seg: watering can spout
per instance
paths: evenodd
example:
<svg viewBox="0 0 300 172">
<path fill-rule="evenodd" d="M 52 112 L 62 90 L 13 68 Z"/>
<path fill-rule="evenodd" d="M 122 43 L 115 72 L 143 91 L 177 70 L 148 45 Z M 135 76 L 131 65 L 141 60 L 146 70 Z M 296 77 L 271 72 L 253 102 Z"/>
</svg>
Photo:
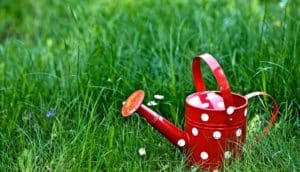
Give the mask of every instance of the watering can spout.
<svg viewBox="0 0 300 172">
<path fill-rule="evenodd" d="M 188 143 L 188 137 L 186 133 L 164 118 L 157 113 L 152 110 L 148 107 L 143 104 L 142 104 L 144 97 L 144 91 L 142 90 L 137 90 L 129 96 L 122 108 L 122 114 L 125 118 L 131 115 L 135 112 L 136 112 L 146 119 L 148 123 L 149 123 L 164 136 L 174 145 L 181 149 L 182 150 Z"/>
</svg>

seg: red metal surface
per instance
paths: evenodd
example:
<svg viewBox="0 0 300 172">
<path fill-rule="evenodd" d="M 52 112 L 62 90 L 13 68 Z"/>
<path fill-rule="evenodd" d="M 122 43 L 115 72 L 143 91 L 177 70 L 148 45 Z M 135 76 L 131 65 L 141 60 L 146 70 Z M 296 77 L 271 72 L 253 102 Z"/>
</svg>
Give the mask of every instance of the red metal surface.
<svg viewBox="0 0 300 172">
<path fill-rule="evenodd" d="M 262 132 L 266 135 L 269 131 L 272 125 L 276 120 L 278 112 L 278 107 L 275 99 L 266 93 L 262 92 L 256 92 L 248 94 L 244 96 L 231 92 L 228 82 L 218 62 L 210 54 L 204 54 L 194 58 L 192 67 L 194 80 L 196 86 L 197 92 L 187 96 L 185 103 L 185 132 L 175 126 L 170 122 L 146 106 L 141 104 L 144 97 L 144 93 L 141 89 L 133 93 L 127 100 L 122 109 L 122 116 L 128 116 L 136 111 L 142 116 L 155 128 L 173 144 L 186 152 L 188 157 L 186 162 L 190 165 L 199 165 L 205 169 L 213 170 L 222 168 L 223 162 L 228 161 L 233 157 L 237 156 L 242 152 L 242 148 L 246 138 L 246 131 L 247 111 L 248 99 L 257 96 L 267 96 L 271 98 L 273 102 L 273 110 L 271 119 L 269 123 Z M 203 81 L 200 65 L 201 59 L 207 63 L 216 79 L 221 91 L 206 91 L 205 85 Z"/>
<path fill-rule="evenodd" d="M 192 165 L 199 164 L 203 168 L 212 170 L 221 168 L 224 160 L 228 160 L 240 154 L 242 149 L 241 149 L 245 140 L 246 134 L 246 118 L 245 114 L 247 110 L 247 99 L 239 94 L 231 94 L 234 107 L 234 111 L 232 114 L 228 114 L 226 108 L 218 109 L 197 107 L 190 103 L 190 100 L 195 97 L 206 96 L 212 91 L 205 91 L 203 92 L 198 92 L 190 95 L 186 98 L 185 109 L 185 130 L 189 136 L 190 153 L 188 159 L 188 164 Z M 222 94 L 219 92 L 212 92 L 216 94 Z"/>
<path fill-rule="evenodd" d="M 181 149 L 182 149 L 187 146 L 188 140 L 188 138 L 185 132 L 178 128 L 173 124 L 161 116 L 156 113 L 146 106 L 145 105 L 141 105 L 141 106 L 137 111 L 140 115 L 144 117 L 150 124 L 164 136 L 174 145 Z"/>
</svg>

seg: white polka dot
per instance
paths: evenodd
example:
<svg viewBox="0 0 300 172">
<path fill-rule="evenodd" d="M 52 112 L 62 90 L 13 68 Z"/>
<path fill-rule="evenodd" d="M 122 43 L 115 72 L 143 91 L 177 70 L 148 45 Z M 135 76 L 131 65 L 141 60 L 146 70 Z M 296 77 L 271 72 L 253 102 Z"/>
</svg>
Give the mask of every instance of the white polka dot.
<svg viewBox="0 0 300 172">
<path fill-rule="evenodd" d="M 229 115 L 233 114 L 235 110 L 234 107 L 230 106 L 226 109 L 226 113 Z"/>
<path fill-rule="evenodd" d="M 244 112 L 244 115 L 246 118 L 247 114 L 247 107 Z"/>
<path fill-rule="evenodd" d="M 178 146 L 181 147 L 185 146 L 185 140 L 183 139 L 179 139 L 177 143 Z"/>
<path fill-rule="evenodd" d="M 217 105 L 218 107 L 223 109 L 225 107 L 224 102 L 218 102 Z"/>
<path fill-rule="evenodd" d="M 233 121 L 233 118 L 229 118 L 229 121 Z"/>
<path fill-rule="evenodd" d="M 208 100 L 213 99 L 216 95 L 217 94 L 213 92 L 209 92 L 211 93 L 208 93 L 206 99 Z"/>
<path fill-rule="evenodd" d="M 201 120 L 205 122 L 209 120 L 209 118 L 208 114 L 204 113 L 202 113 L 201 116 Z"/>
<path fill-rule="evenodd" d="M 200 157 L 202 157 L 200 158 L 204 160 L 208 159 L 208 153 L 206 152 L 201 152 Z"/>
<path fill-rule="evenodd" d="M 200 108 L 205 108 L 209 107 L 209 103 L 205 102 L 206 103 L 202 103 L 200 106 Z"/>
<path fill-rule="evenodd" d="M 242 130 L 240 128 L 236 130 L 236 136 L 239 137 L 242 135 Z"/>
<path fill-rule="evenodd" d="M 219 131 L 214 131 L 213 133 L 213 137 L 216 139 L 220 139 L 221 137 L 221 132 Z"/>
<path fill-rule="evenodd" d="M 219 169 L 215 169 L 211 172 L 219 172 Z"/>
<path fill-rule="evenodd" d="M 224 157 L 225 159 L 229 159 L 230 158 L 232 154 L 231 155 L 231 151 L 227 151 L 225 152 L 224 153 Z"/>
<path fill-rule="evenodd" d="M 194 106 L 200 107 L 201 103 L 201 101 L 199 97 L 198 96 L 194 96 L 188 100 L 189 104 L 190 104 Z"/>
<path fill-rule="evenodd" d="M 198 134 L 198 129 L 196 128 L 192 128 L 192 132 L 193 136 L 197 136 Z"/>
</svg>

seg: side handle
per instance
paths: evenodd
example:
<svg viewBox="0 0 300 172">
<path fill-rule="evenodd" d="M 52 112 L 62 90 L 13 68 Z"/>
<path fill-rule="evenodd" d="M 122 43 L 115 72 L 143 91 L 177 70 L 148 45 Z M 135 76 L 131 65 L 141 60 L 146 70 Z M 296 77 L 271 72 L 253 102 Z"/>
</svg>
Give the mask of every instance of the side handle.
<svg viewBox="0 0 300 172">
<path fill-rule="evenodd" d="M 251 93 L 250 93 L 246 95 L 245 94 L 245 98 L 249 100 L 250 99 L 257 96 L 266 96 L 270 98 L 271 98 L 273 107 L 271 119 L 270 118 L 269 122 L 265 128 L 264 127 L 263 134 L 266 135 L 268 134 L 270 129 L 276 121 L 278 113 L 278 106 L 274 98 L 268 94 L 264 92 L 253 92 Z M 259 140 L 259 138 L 256 139 Z"/>
</svg>

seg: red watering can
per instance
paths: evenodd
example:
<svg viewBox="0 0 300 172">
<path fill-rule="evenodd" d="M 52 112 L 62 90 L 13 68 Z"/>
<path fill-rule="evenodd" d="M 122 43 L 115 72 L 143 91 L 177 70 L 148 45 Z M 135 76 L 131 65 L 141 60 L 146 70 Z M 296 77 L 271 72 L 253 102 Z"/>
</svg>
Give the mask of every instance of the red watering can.
<svg viewBox="0 0 300 172">
<path fill-rule="evenodd" d="M 143 90 L 138 90 L 128 97 L 122 109 L 122 116 L 127 117 L 136 112 L 142 116 L 156 129 L 172 143 L 180 149 L 185 151 L 188 155 L 187 160 L 187 165 L 198 165 L 202 168 L 211 170 L 212 171 L 222 168 L 223 160 L 235 157 L 241 153 L 244 142 L 245 144 L 246 134 L 247 110 L 248 100 L 253 97 L 258 96 L 267 96 L 271 98 L 273 106 L 272 116 L 268 124 L 263 131 L 264 136 L 268 133 L 271 127 L 276 120 L 278 112 L 278 107 L 275 99 L 266 93 L 262 92 L 254 92 L 243 96 L 232 92 L 222 69 L 214 57 L 209 54 L 203 54 L 194 58 L 192 66 L 194 82 L 196 86 L 197 92 L 186 97 L 185 104 L 185 131 L 178 128 L 173 124 L 143 104 L 144 94 Z M 207 91 L 204 84 L 200 66 L 201 59 L 207 63 L 213 74 L 218 84 L 220 91 Z"/>
</svg>

